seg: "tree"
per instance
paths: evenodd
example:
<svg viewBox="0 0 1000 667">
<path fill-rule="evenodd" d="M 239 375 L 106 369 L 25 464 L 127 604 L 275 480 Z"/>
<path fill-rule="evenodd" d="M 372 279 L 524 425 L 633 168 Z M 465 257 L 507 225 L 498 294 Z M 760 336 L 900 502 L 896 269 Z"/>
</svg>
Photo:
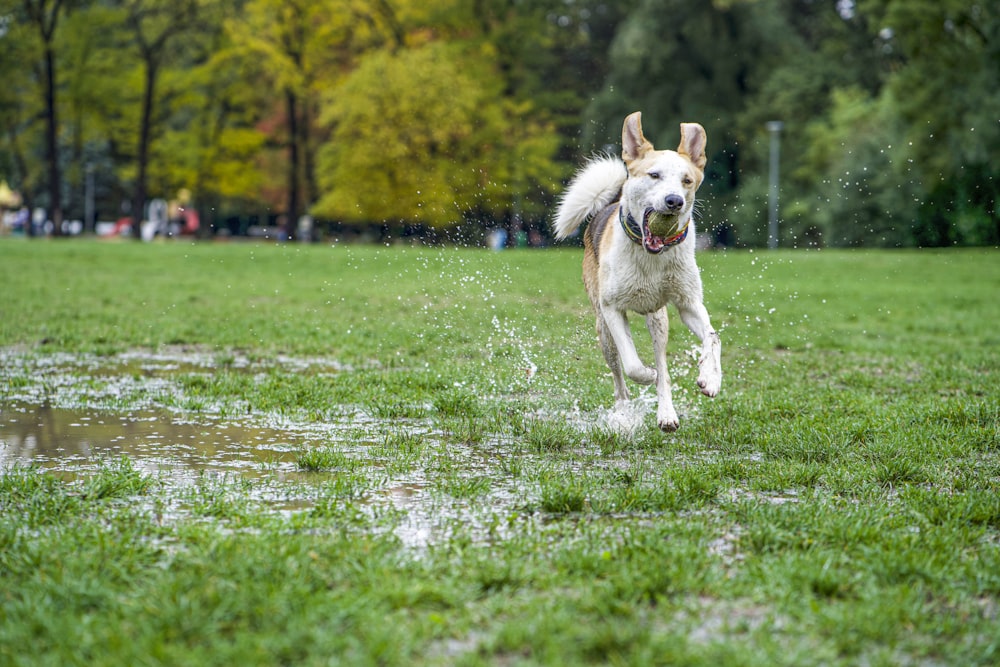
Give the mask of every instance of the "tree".
<svg viewBox="0 0 1000 667">
<path fill-rule="evenodd" d="M 479 0 L 466 6 L 470 14 L 461 19 L 464 33 L 488 44 L 493 51 L 498 73 L 504 81 L 503 95 L 518 101 L 531 103 L 534 115 L 552 123 L 560 138 L 559 160 L 575 162 L 579 156 L 581 116 L 594 94 L 596 86 L 608 73 L 608 49 L 618 26 L 638 3 L 634 0 L 611 2 L 604 0 L 523 0 L 514 6 L 506 0 Z"/>
<path fill-rule="evenodd" d="M 684 0 L 642 0 L 620 25 L 609 50 L 610 73 L 584 116 L 583 142 L 591 151 L 619 145 L 623 117 L 635 110 L 643 110 L 647 134 L 657 147 L 676 145 L 679 122 L 696 121 L 705 126 L 708 134 L 709 163 L 703 188 L 703 218 L 727 222 L 744 178 L 749 138 L 739 123 L 747 104 L 766 82 L 768 73 L 799 49 L 794 31 L 789 29 L 784 13 L 778 10 L 778 0 L 715 0 L 695 3 Z"/>
<path fill-rule="evenodd" d="M 155 165 L 160 166 L 150 174 L 174 192 L 184 187 L 193 193 L 193 204 L 201 219 L 200 236 L 209 236 L 213 211 L 219 210 L 227 200 L 256 200 L 264 179 L 256 163 L 264 145 L 266 135 L 256 127 L 264 98 L 259 89 L 248 85 L 243 60 L 234 57 L 227 45 L 228 37 L 222 29 L 220 21 L 196 64 L 174 73 L 172 84 L 174 91 L 168 100 L 171 117 L 187 121 L 170 125 L 157 145 Z"/>
<path fill-rule="evenodd" d="M 795 158 L 785 164 L 782 226 L 795 239 L 838 245 L 876 245 L 891 246 L 995 243 L 1000 237 L 996 208 L 998 181 L 990 156 L 1000 149 L 1000 130 L 994 120 L 1000 116 L 1000 74 L 995 66 L 999 25 L 997 8 L 986 3 L 874 0 L 841 3 L 814 22 L 810 30 L 795 22 L 800 12 L 788 16 L 805 48 L 773 72 L 742 118 L 745 127 L 760 126 L 769 112 L 787 120 L 789 155 Z M 743 198 L 761 189 L 762 179 L 749 178 L 741 189 Z"/>
<path fill-rule="evenodd" d="M 42 76 L 43 94 L 46 119 L 45 144 L 45 158 L 48 172 L 49 216 L 53 224 L 53 235 L 61 235 L 63 218 L 62 203 L 62 182 L 58 141 L 59 127 L 58 119 L 55 35 L 61 16 L 69 10 L 69 2 L 65 0 L 23 0 L 22 9 L 30 24 L 35 27 L 42 44 L 43 71 Z"/>
<path fill-rule="evenodd" d="M 319 155 L 319 182 L 325 193 L 313 209 L 317 215 L 354 222 L 379 222 L 395 226 L 414 221 L 440 229 L 456 226 L 468 211 L 482 210 L 494 214 L 512 209 L 516 197 L 534 184 L 556 184 L 550 159 L 559 141 L 550 130 L 530 122 L 530 109 L 501 98 L 504 81 L 493 68 L 491 54 L 466 45 L 432 42 L 419 48 L 372 53 L 341 85 L 330 93 L 321 119 L 331 132 L 331 138 Z"/>
<path fill-rule="evenodd" d="M 1000 198 L 1000 182 L 990 157 L 1000 151 L 1000 68 L 1000 11 L 996 4 L 961 0 L 867 0 L 832 2 L 801 0 L 714 0 L 702 3 L 643 0 L 618 28 L 609 56 L 611 68 L 603 89 L 590 107 L 583 142 L 595 148 L 616 142 L 622 116 L 636 108 L 669 121 L 653 133 L 665 133 L 658 144 L 671 140 L 676 120 L 699 119 L 708 129 L 711 156 L 705 186 L 705 218 L 733 225 L 744 243 L 762 243 L 766 237 L 765 212 L 767 146 L 766 121 L 783 120 L 782 225 L 784 243 L 889 244 L 995 243 L 1000 237 L 996 203 Z"/>
<path fill-rule="evenodd" d="M 143 218 L 147 195 L 147 177 L 153 128 L 157 120 L 154 116 L 154 108 L 156 101 L 158 78 L 173 45 L 173 40 L 181 34 L 197 27 L 200 1 L 196 0 L 123 0 L 122 7 L 126 24 L 132 35 L 134 47 L 138 54 L 144 70 L 136 161 L 137 168 L 132 202 L 133 236 L 140 239 L 139 228 Z"/>
<path fill-rule="evenodd" d="M 874 97 L 864 90 L 846 87 L 832 92 L 829 114 L 807 126 L 806 137 L 807 151 L 800 156 L 796 171 L 813 175 L 817 179 L 805 187 L 802 175 L 786 218 L 796 225 L 792 239 L 798 244 L 826 244 L 840 246 L 874 245 L 892 247 L 913 245 L 912 225 L 917 205 L 927 194 L 905 141 L 906 130 L 889 95 Z"/>
<path fill-rule="evenodd" d="M 955 243 L 994 244 L 1000 241 L 1000 177 L 995 162 L 1000 150 L 1000 66 L 1000 6 L 995 2 L 970 2 L 966 0 L 866 0 L 859 3 L 859 11 L 870 14 L 880 44 L 896 61 L 882 94 L 907 128 L 902 138 L 927 192 L 914 215 L 914 238 L 924 245 L 949 245 Z"/>
<path fill-rule="evenodd" d="M 10 185 L 20 191 L 24 202 L 29 208 L 33 206 L 44 177 L 39 167 L 45 166 L 44 151 L 37 160 L 30 149 L 37 143 L 44 146 L 44 140 L 36 141 L 35 120 L 44 116 L 43 96 L 39 95 L 32 68 L 22 66 L 39 60 L 39 51 L 32 27 L 23 20 L 18 20 L 19 3 L 0 1 L 0 71 L 4 72 L 4 85 L 0 87 L 0 177 L 10 181 Z"/>
<path fill-rule="evenodd" d="M 358 223 L 418 224 L 444 229 L 472 221 L 513 226 L 541 224 L 562 181 L 585 154 L 617 145 L 623 116 L 642 108 L 654 143 L 671 145 L 681 120 L 697 120 L 708 129 L 710 157 L 703 193 L 703 221 L 735 228 L 740 243 L 757 244 L 766 239 L 767 120 L 782 120 L 781 243 L 921 245 L 1000 243 L 1000 182 L 994 160 L 1000 149 L 1000 4 L 978 0 L 624 0 L 242 0 L 236 4 L 212 0 L 0 0 L 0 66 L 5 75 L 0 95 L 0 167 L 31 204 L 49 204 L 55 220 L 77 213 L 86 165 L 96 164 L 106 208 L 128 194 L 134 218 L 141 219 L 148 194 L 193 190 L 201 207 L 257 208 L 283 217 L 290 236 L 302 211 Z"/>
<path fill-rule="evenodd" d="M 200 0 L 198 8 L 197 29 L 178 36 L 170 48 L 171 54 L 159 69 L 155 141 L 150 143 L 147 176 L 149 191 L 173 198 L 183 190 L 191 195 L 183 207 L 197 210 L 201 219 L 200 235 L 210 235 L 215 214 L 235 202 L 252 201 L 257 205 L 264 204 L 258 196 L 263 179 L 257 164 L 265 135 L 255 127 L 261 116 L 260 110 L 268 99 L 266 90 L 247 84 L 254 76 L 234 53 L 223 21 L 237 14 L 239 7 L 215 0 Z M 131 106 L 139 106 L 135 100 L 130 100 Z"/>
<path fill-rule="evenodd" d="M 113 118 L 122 115 L 122 106 L 129 102 L 122 94 L 122 85 L 131 69 L 125 45 L 119 40 L 108 37 L 120 33 L 121 15 L 105 3 L 95 3 L 78 9 L 67 16 L 60 33 L 60 58 L 63 75 L 60 97 L 65 190 L 63 206 L 66 217 L 83 219 L 85 215 L 86 178 L 89 171 L 94 187 L 90 194 L 97 198 L 103 193 L 105 212 L 118 213 L 123 192 L 119 190 L 115 163 L 111 151 Z M 134 134 L 135 126 L 134 122 L 128 126 L 129 135 Z"/>
<path fill-rule="evenodd" d="M 513 4 L 502 0 L 478 0 L 472 3 L 440 0 L 430 3 L 395 3 L 400 31 L 379 53 L 368 54 L 342 84 L 330 86 L 322 117 L 331 137 L 321 150 L 317 176 L 323 195 L 313 210 L 318 215 L 358 222 L 419 222 L 442 230 L 475 219 L 490 225 L 536 224 L 547 216 L 559 185 L 576 157 L 577 132 L 593 79 L 603 72 L 603 53 L 616 23 L 629 4 L 587 0 L 569 3 L 558 0 L 527 0 Z M 382 202 L 351 203 L 353 195 L 370 196 L 363 182 L 374 177 L 391 190 L 381 192 Z M 358 126 L 377 127 L 359 135 Z"/>
<path fill-rule="evenodd" d="M 260 76 L 273 84 L 273 90 L 281 101 L 285 137 L 283 145 L 287 152 L 284 212 L 286 236 L 293 239 L 299 214 L 307 207 L 304 203 L 316 195 L 313 160 L 315 139 L 314 115 L 320 82 L 334 82 L 353 66 L 354 58 L 372 45 L 381 45 L 400 38 L 396 18 L 387 2 L 313 0 L 250 0 L 239 15 L 226 23 L 235 53 L 255 63 Z"/>
<path fill-rule="evenodd" d="M 743 103 L 736 125 L 740 169 L 731 193 L 724 200 L 745 244 L 762 244 L 767 240 L 763 212 L 767 199 L 768 139 L 765 127 L 769 120 L 783 120 L 782 142 L 780 244 L 788 246 L 826 244 L 857 245 L 872 237 L 888 244 L 898 242 L 899 213 L 884 220 L 869 217 L 882 208 L 870 195 L 884 195 L 871 170 L 883 160 L 868 153 L 872 145 L 894 145 L 890 136 L 896 127 L 884 106 L 866 103 L 877 95 L 891 65 L 872 37 L 867 17 L 857 12 L 851 3 L 819 3 L 802 0 L 774 0 L 754 10 L 769 10 L 771 25 L 763 30 L 783 35 L 781 59 L 762 75 L 761 83 Z M 862 161 L 870 167 L 867 176 Z M 850 160 L 859 160 L 853 169 Z"/>
</svg>

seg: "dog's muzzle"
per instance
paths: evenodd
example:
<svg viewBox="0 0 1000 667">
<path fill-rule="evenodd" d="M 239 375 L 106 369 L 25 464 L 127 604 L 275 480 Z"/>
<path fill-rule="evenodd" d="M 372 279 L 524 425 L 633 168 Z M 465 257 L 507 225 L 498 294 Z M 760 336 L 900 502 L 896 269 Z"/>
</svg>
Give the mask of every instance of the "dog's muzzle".
<svg viewBox="0 0 1000 667">
<path fill-rule="evenodd" d="M 630 213 L 625 214 L 624 207 L 619 207 L 619 219 L 622 227 L 629 239 L 640 245 L 648 252 L 652 254 L 657 254 L 684 241 L 688 232 L 691 218 L 688 217 L 682 228 L 678 229 L 681 220 L 681 216 L 663 213 L 651 208 L 645 210 L 641 221 L 637 221 Z"/>
<path fill-rule="evenodd" d="M 671 245 L 670 242 L 679 235 L 680 216 L 676 214 L 665 213 L 649 208 L 644 213 L 642 225 L 643 245 L 646 251 L 655 254 L 660 252 Z M 680 201 L 680 206 L 683 206 L 683 200 L 677 197 Z M 675 210 L 680 207 L 673 207 Z"/>
</svg>

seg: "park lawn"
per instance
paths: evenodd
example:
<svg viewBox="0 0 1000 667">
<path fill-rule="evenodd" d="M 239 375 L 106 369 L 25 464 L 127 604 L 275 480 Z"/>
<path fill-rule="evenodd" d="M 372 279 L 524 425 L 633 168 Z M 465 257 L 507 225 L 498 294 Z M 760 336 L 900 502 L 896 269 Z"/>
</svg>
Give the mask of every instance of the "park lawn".
<svg viewBox="0 0 1000 667">
<path fill-rule="evenodd" d="M 666 436 L 655 429 L 648 392 L 636 391 L 647 412 L 635 432 L 611 431 L 604 420 L 612 395 L 580 279 L 580 248 L 492 253 L 476 249 L 70 241 L 29 241 L 0 240 L 0 409 L 31 398 L 112 413 L 153 406 L 167 414 L 276 417 L 298 424 L 345 424 L 343 432 L 315 440 L 282 461 L 264 461 L 253 475 L 205 476 L 184 487 L 159 477 L 128 456 L 97 460 L 80 475 L 13 463 L 0 476 L 0 659 L 3 664 L 747 664 L 996 664 L 1000 645 L 1000 258 L 996 250 L 707 252 L 700 254 L 709 311 L 723 338 L 724 391 L 711 401 L 694 388 L 693 337 L 672 317 L 670 357 L 682 430 Z M 140 371 L 127 392 L 109 392 L 99 369 L 134 351 L 209 358 L 210 373 L 178 369 L 167 384 L 143 385 Z M 400 480 L 417 479 L 420 509 L 385 501 Z M 418 511 L 436 518 L 427 538 L 415 544 L 401 529 Z M 275 508 L 281 493 L 300 501 L 293 512 Z M 636 324 L 639 353 L 648 360 L 648 335 Z M 301 360 L 323 362 L 337 372 L 315 372 Z"/>
</svg>

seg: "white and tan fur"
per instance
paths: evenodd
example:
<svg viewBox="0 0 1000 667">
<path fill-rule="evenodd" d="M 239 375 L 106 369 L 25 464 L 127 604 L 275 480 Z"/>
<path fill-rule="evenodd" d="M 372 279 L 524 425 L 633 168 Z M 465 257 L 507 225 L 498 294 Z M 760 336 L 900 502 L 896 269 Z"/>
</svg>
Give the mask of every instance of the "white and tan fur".
<svg viewBox="0 0 1000 667">
<path fill-rule="evenodd" d="M 704 395 L 714 397 L 721 389 L 721 342 L 704 306 L 701 277 L 695 261 L 695 236 L 692 216 L 696 192 L 704 177 L 706 134 L 702 126 L 692 123 L 681 123 L 681 141 L 676 151 L 655 149 L 642 133 L 640 111 L 627 116 L 623 129 L 623 162 L 609 156 L 593 159 L 576 175 L 562 198 L 553 224 L 559 240 L 575 232 L 586 220 L 591 220 L 584 234 L 583 280 L 595 312 L 600 345 L 613 377 L 616 406 L 623 407 L 629 399 L 625 376 L 642 385 L 656 384 L 658 401 L 657 424 L 664 431 L 675 431 L 680 425 L 673 403 L 666 356 L 668 332 L 667 303 L 675 305 L 682 320 L 702 343 L 697 383 Z M 646 223 L 648 212 L 677 217 L 678 230 L 690 221 L 687 237 L 675 246 L 657 249 L 663 240 L 652 236 Z M 647 367 L 638 357 L 627 318 L 628 310 L 643 315 L 653 343 L 654 367 Z M 642 221 L 643 243 L 636 242 L 626 234 L 619 221 L 619 210 Z"/>
</svg>

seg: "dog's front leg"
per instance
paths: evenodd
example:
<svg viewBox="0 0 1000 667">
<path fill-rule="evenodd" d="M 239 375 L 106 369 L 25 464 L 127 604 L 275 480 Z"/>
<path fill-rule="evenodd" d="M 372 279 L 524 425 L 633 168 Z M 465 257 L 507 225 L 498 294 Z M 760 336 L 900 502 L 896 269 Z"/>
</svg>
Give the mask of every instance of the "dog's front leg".
<svg viewBox="0 0 1000 667">
<path fill-rule="evenodd" d="M 702 349 L 699 364 L 700 371 L 697 383 L 704 395 L 711 397 L 716 396 L 721 389 L 722 374 L 721 365 L 721 340 L 718 333 L 712 327 L 707 311 L 701 302 L 677 306 L 682 320 L 702 343 Z"/>
<path fill-rule="evenodd" d="M 625 312 L 606 306 L 602 305 L 601 312 L 608 330 L 617 349 L 623 370 L 627 376 L 638 384 L 647 385 L 653 384 L 656 380 L 657 374 L 655 369 L 644 366 L 637 354 Z"/>
<path fill-rule="evenodd" d="M 667 368 L 667 356 L 666 352 L 669 329 L 667 310 L 663 308 L 646 316 L 646 324 L 652 340 L 657 377 L 656 385 L 658 398 L 657 419 L 658 428 L 666 432 L 671 432 L 679 429 L 679 419 L 672 403 L 672 390 L 671 383 Z"/>
</svg>

